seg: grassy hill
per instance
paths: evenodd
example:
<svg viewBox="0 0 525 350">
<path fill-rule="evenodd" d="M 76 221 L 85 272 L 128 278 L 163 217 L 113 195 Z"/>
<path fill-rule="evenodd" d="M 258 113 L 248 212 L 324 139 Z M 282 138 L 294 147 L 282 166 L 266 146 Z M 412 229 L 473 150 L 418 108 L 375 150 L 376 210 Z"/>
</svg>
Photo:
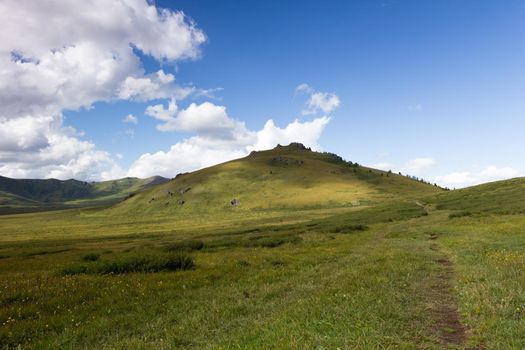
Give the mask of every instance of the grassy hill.
<svg viewBox="0 0 525 350">
<path fill-rule="evenodd" d="M 233 212 L 264 211 L 298 209 L 357 207 L 390 200 L 411 200 L 423 196 L 443 192 L 440 188 L 399 175 L 364 167 L 345 161 L 336 155 L 328 153 L 313 152 L 300 144 L 292 144 L 288 146 L 280 146 L 268 151 L 252 152 L 249 156 L 187 174 L 182 174 L 164 184 L 150 188 L 124 201 L 110 211 L 115 214 L 152 215 L 184 215 L 213 213 L 217 214 Z"/>
<path fill-rule="evenodd" d="M 443 193 L 430 200 L 436 205 L 438 209 L 447 209 L 451 210 L 462 211 L 466 214 L 486 214 L 490 213 L 505 214 L 510 214 L 525 213 L 525 178 L 515 178 L 513 179 L 493 182 L 458 190 Z"/>
<path fill-rule="evenodd" d="M 63 181 L 55 179 L 13 179 L 0 176 L 0 213 L 9 213 L 58 209 L 71 207 L 113 204 L 131 194 L 168 181 L 161 177 L 152 177 L 147 179 L 129 178 L 100 182 L 87 182 L 70 179 Z"/>
</svg>

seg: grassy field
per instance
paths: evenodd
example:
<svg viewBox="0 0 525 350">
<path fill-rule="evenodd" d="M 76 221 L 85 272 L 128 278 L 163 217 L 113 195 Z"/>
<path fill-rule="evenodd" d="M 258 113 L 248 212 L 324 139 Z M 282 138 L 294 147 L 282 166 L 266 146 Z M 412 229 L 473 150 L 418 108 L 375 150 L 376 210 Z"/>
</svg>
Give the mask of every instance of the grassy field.
<svg viewBox="0 0 525 350">
<path fill-rule="evenodd" d="M 279 164 L 278 181 L 292 183 L 287 196 L 274 196 L 270 206 L 248 187 L 232 195 L 231 176 L 214 168 L 183 176 L 111 208 L 73 210 L 0 216 L 0 343 L 2 348 L 57 349 L 107 348 L 112 349 L 270 349 L 444 349 L 520 349 L 525 347 L 525 218 L 517 205 L 502 212 L 499 206 L 482 205 L 482 187 L 450 193 L 399 176 L 374 174 L 363 168 L 343 174 L 339 180 L 330 172 L 348 166 L 322 160 L 330 166 L 321 169 L 327 178 L 315 184 L 308 175 L 297 181 L 298 172 Z M 256 173 L 268 173 L 266 157 L 249 166 L 240 162 L 226 163 L 239 183 Z M 173 206 L 148 201 L 181 187 L 185 177 L 191 190 L 181 195 L 187 203 Z M 511 193 L 517 204 L 525 195 L 516 182 L 491 184 L 492 192 Z M 328 199 L 317 204 L 308 193 L 298 199 L 290 194 L 307 187 L 325 189 L 321 197 Z M 238 197 L 242 204 L 230 208 L 222 202 Z M 305 166 L 320 154 L 299 156 Z M 346 188 L 347 197 L 331 194 Z M 271 187 L 258 186 L 270 197 Z M 205 208 L 194 203 L 200 200 L 208 204 Z M 339 185 L 325 188 L 327 180 Z"/>
</svg>

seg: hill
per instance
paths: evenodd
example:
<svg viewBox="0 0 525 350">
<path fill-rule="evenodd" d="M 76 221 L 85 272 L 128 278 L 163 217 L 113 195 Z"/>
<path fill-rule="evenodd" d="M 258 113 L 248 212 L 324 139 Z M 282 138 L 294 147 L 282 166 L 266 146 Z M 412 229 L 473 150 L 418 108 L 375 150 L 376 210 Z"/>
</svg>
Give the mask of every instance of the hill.
<svg viewBox="0 0 525 350">
<path fill-rule="evenodd" d="M 457 190 L 444 192 L 429 200 L 431 202 L 435 204 L 437 209 L 462 211 L 466 214 L 512 214 L 525 213 L 525 178 L 516 178 L 512 179 L 492 182 Z"/>
<path fill-rule="evenodd" d="M 169 180 L 162 177 L 156 176 L 145 179 L 129 178 L 100 182 L 88 182 L 71 179 L 65 181 L 54 179 L 14 179 L 0 176 L 0 213 L 8 213 L 45 210 L 72 207 L 113 204 L 131 194 L 168 181 Z"/>
<path fill-rule="evenodd" d="M 190 173 L 180 174 L 170 181 L 142 192 L 124 201 L 111 209 L 112 213 L 133 214 L 178 215 L 213 213 L 225 213 L 231 211 L 255 211 L 349 207 L 361 206 L 388 200 L 403 201 L 443 192 L 441 188 L 417 181 L 404 176 L 361 166 L 355 163 L 345 161 L 335 154 L 314 152 L 297 143 L 293 143 L 288 146 L 279 146 L 271 150 L 252 152 L 249 156 Z"/>
</svg>

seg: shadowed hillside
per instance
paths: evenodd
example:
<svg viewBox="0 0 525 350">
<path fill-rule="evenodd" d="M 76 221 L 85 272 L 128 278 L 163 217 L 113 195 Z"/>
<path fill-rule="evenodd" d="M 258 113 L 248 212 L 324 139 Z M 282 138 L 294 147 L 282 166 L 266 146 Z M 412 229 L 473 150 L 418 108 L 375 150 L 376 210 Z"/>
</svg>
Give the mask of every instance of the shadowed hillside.
<svg viewBox="0 0 525 350">
<path fill-rule="evenodd" d="M 13 179 L 0 176 L 0 213 L 8 213 L 56 209 L 71 207 L 98 205 L 107 205 L 115 203 L 131 194 L 165 182 L 168 180 L 158 176 L 145 179 L 131 178 L 100 182 L 87 182 L 70 179 L 63 181 L 55 179 Z"/>
</svg>

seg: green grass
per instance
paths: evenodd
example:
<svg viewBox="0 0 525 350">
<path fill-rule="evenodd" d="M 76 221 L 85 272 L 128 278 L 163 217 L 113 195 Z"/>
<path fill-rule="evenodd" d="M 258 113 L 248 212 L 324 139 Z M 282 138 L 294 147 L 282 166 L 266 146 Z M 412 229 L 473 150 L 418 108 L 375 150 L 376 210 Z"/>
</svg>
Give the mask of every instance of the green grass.
<svg viewBox="0 0 525 350">
<path fill-rule="evenodd" d="M 102 236 L 95 240 L 88 237 L 89 229 L 85 228 L 86 236 L 52 241 L 9 241 L 0 246 L 10 257 L 0 263 L 3 289 L 0 312 L 2 322 L 8 322 L 0 332 L 0 343 L 15 347 L 21 343 L 24 348 L 85 347 L 95 344 L 113 348 L 204 348 L 258 348 L 373 347 L 383 344 L 394 346 L 407 346 L 415 341 L 430 347 L 438 344 L 430 323 L 424 315 L 425 301 L 419 294 L 435 266 L 428 252 L 413 247 L 423 247 L 426 243 L 384 238 L 389 230 L 386 224 L 371 224 L 367 230 L 330 234 L 330 219 L 314 219 L 301 223 L 275 224 L 267 228 L 263 219 L 250 226 L 225 226 L 204 232 L 200 230 L 158 234 Z M 120 266 L 141 266 L 135 256 L 163 257 L 175 237 L 181 242 L 203 241 L 205 247 L 193 251 L 194 269 L 170 272 L 155 268 L 138 269 L 138 274 Z M 66 244 L 71 249 L 57 254 L 36 255 L 29 258 L 20 253 L 35 250 L 57 249 Z M 80 262 L 86 254 L 105 250 L 113 253 L 101 254 L 97 261 Z M 333 220 L 333 228 L 340 226 L 341 216 Z M 349 211 L 347 217 L 359 213 L 359 220 L 364 220 L 362 213 Z M 235 244 L 217 244 L 229 240 Z M 313 224 L 323 228 L 318 231 Z"/>
<path fill-rule="evenodd" d="M 171 271 L 191 269 L 194 265 L 192 258 L 189 256 L 181 254 L 148 254 L 150 255 L 139 254 L 127 255 L 111 260 L 100 260 L 91 258 L 86 260 L 86 257 L 93 257 L 93 255 L 85 255 L 82 259 L 90 263 L 76 264 L 68 265 L 60 270 L 60 274 L 65 276 L 69 275 L 84 274 L 117 274 L 137 272 L 144 273 L 152 273 L 162 271 Z"/>
<path fill-rule="evenodd" d="M 443 193 L 431 199 L 438 209 L 457 210 L 469 211 L 473 213 L 494 214 L 518 214 L 525 213 L 525 203 L 523 199 L 525 196 L 525 178 L 518 178 L 509 180 L 494 182 L 464 189 Z"/>
<path fill-rule="evenodd" d="M 237 161 L 183 176 L 133 197 L 112 209 L 83 209 L 1 216 L 0 223 L 0 343 L 2 348 L 45 349 L 51 348 L 170 349 L 446 349 L 519 349 L 525 347 L 525 221 L 521 206 L 525 199 L 520 179 L 448 193 L 394 174 L 381 176 L 353 166 L 329 155 L 282 148 L 277 152 L 285 158 L 304 160 L 271 166 L 274 153 L 257 153 L 244 161 Z M 465 329 L 465 338 L 456 344 L 444 339 L 459 330 L 445 321 L 452 309 Z M 189 191 L 170 196 L 175 199 L 184 198 L 186 203 L 172 208 L 162 204 L 168 191 L 191 187 Z M 233 208 L 223 201 L 238 198 L 242 204 Z M 151 195 L 162 200 L 147 204 Z"/>
</svg>

